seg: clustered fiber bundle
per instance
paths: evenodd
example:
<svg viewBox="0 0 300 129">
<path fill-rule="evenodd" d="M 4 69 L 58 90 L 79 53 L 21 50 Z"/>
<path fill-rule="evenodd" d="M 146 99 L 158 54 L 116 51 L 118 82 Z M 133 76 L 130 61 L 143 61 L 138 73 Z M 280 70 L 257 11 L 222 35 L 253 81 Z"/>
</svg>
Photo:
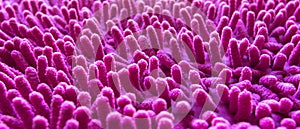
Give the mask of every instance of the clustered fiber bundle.
<svg viewBox="0 0 300 129">
<path fill-rule="evenodd" d="M 0 0 L 0 129 L 80 129 L 148 129 L 152 128 L 167 129 L 182 129 L 186 128 L 197 129 L 227 129 L 231 128 L 244 129 L 249 128 L 276 129 L 294 129 L 300 126 L 300 91 L 299 87 L 300 77 L 300 0 L 138 0 L 113 0 L 109 1 L 89 0 Z"/>
</svg>

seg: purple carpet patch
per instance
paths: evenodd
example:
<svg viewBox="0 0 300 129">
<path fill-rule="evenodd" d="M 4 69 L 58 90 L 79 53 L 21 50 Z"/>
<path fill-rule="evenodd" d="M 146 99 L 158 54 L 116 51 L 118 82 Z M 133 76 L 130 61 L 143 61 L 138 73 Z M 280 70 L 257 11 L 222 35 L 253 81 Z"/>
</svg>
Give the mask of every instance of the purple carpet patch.
<svg viewBox="0 0 300 129">
<path fill-rule="evenodd" d="M 293 129 L 300 128 L 300 0 L 295 0 L 0 0 L 0 129 L 187 129 Z"/>
</svg>

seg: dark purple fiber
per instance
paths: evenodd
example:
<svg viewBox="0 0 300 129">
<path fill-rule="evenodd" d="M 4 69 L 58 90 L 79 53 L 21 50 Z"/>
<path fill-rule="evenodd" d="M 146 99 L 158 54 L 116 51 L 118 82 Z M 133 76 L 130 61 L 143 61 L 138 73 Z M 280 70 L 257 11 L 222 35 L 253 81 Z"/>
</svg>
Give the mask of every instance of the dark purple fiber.
<svg viewBox="0 0 300 129">
<path fill-rule="evenodd" d="M 230 128 L 245 129 L 293 129 L 300 128 L 300 0 L 152 0 L 0 0 L 0 129 L 148 129 L 152 128 L 167 129 L 226 129 Z"/>
</svg>

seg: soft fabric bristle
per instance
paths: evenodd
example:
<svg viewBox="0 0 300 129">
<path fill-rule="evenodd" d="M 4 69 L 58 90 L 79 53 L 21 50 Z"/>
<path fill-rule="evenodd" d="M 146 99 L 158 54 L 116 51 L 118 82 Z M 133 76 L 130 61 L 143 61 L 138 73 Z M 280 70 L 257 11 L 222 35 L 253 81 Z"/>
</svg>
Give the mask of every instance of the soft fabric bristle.
<svg viewBox="0 0 300 129">
<path fill-rule="evenodd" d="M 143 1 L 123 0 L 0 0 L 0 128 L 27 129 L 89 129 L 108 128 L 133 129 L 164 128 L 169 129 L 176 128 L 207 129 L 236 128 L 240 129 L 249 128 L 276 129 L 285 128 L 290 129 L 299 128 L 300 124 L 300 57 L 300 0 L 214 0 L 164 0 L 160 1 L 150 0 Z"/>
</svg>

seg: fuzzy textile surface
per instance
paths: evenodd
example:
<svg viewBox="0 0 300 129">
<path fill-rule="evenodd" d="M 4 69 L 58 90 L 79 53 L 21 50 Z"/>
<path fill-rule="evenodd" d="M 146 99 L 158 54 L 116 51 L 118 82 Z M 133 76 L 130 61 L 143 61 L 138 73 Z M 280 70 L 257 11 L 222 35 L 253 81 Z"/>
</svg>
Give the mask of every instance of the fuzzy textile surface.
<svg viewBox="0 0 300 129">
<path fill-rule="evenodd" d="M 188 129 L 300 129 L 300 0 L 106 0 L 0 0 L 0 129 Z"/>
</svg>

